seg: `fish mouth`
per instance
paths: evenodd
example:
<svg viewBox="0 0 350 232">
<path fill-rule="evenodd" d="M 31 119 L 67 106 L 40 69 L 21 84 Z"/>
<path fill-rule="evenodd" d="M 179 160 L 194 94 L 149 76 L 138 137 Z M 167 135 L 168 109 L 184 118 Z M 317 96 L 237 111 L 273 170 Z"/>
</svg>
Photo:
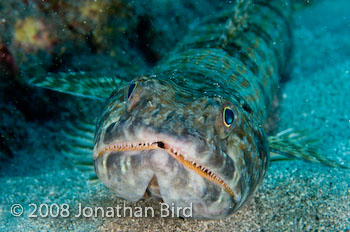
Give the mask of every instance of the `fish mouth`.
<svg viewBox="0 0 350 232">
<path fill-rule="evenodd" d="M 106 146 L 98 151 L 95 159 L 107 152 L 113 152 L 136 151 L 140 151 L 160 149 L 165 151 L 172 157 L 189 169 L 195 172 L 204 178 L 208 180 L 217 184 L 222 187 L 234 198 L 235 196 L 234 192 L 224 180 L 219 175 L 203 165 L 199 163 L 184 157 L 184 152 L 179 151 L 179 149 L 176 149 L 169 144 L 163 141 L 143 141 L 141 142 L 117 142 Z"/>
</svg>

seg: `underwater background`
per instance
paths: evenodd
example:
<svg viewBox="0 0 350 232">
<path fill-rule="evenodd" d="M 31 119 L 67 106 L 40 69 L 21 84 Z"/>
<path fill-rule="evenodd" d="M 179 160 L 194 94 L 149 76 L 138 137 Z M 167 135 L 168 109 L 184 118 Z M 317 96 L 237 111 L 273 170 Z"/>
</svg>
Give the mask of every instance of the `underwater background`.
<svg viewBox="0 0 350 232">
<path fill-rule="evenodd" d="M 28 218 L 33 208 L 28 204 L 68 204 L 73 215 L 79 204 L 90 207 L 123 205 L 124 201 L 119 199 L 98 181 L 88 181 L 95 173 L 90 165 L 81 165 L 92 160 L 91 154 L 81 158 L 69 155 L 72 141 L 67 131 L 78 120 L 95 121 L 102 107 L 101 103 L 39 88 L 26 84 L 30 78 L 50 74 L 58 76 L 70 71 L 83 72 L 82 78 L 97 75 L 114 76 L 128 81 L 147 72 L 158 63 L 187 32 L 189 24 L 231 6 L 233 2 L 208 0 L 188 1 L 154 0 L 146 1 L 106 0 L 72 1 L 11 0 L 0 2 L 0 177 L 0 231 L 108 231 L 114 229 L 118 231 L 318 231 L 350 231 L 350 171 L 299 161 L 272 163 L 263 182 L 253 199 L 235 214 L 224 220 L 185 220 L 177 218 L 122 218 L 46 217 Z M 310 5 L 295 12 L 293 25 L 294 37 L 294 49 L 291 59 L 291 71 L 289 79 L 280 85 L 280 97 L 274 130 L 279 131 L 289 128 L 312 131 L 320 140 L 319 150 L 322 154 L 341 163 L 350 165 L 350 2 L 346 0 L 313 1 Z M 21 204 L 25 212 L 16 218 L 10 212 L 12 204 Z M 127 203 L 128 206 L 159 206 L 155 201 L 144 200 L 136 203 Z"/>
</svg>

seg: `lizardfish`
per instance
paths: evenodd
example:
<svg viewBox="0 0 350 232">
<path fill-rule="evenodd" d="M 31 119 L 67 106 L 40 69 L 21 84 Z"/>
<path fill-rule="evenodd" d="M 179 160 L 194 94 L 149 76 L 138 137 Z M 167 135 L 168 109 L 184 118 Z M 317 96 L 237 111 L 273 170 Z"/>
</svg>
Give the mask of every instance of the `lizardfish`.
<svg viewBox="0 0 350 232">
<path fill-rule="evenodd" d="M 209 16 L 191 27 L 186 37 L 154 68 L 150 74 L 137 77 L 129 83 L 123 83 L 115 79 L 101 78 L 95 82 L 92 78 L 89 85 L 85 80 L 75 81 L 73 75 L 62 75 L 60 80 L 48 77 L 33 79 L 32 84 L 78 95 L 95 97 L 105 99 L 111 86 L 115 89 L 108 98 L 96 125 L 93 150 L 94 167 L 99 179 L 120 197 L 134 202 L 147 195 L 157 198 L 176 207 L 193 207 L 193 216 L 197 218 L 224 218 L 236 211 L 250 199 L 265 176 L 272 152 L 319 162 L 333 166 L 341 166 L 320 156 L 309 146 L 304 146 L 307 141 L 303 135 L 297 132 L 287 131 L 269 139 L 264 128 L 281 76 L 288 72 L 288 59 L 290 55 L 292 36 L 290 24 L 293 10 L 291 0 L 255 0 L 253 1 L 237 1 L 232 10 L 225 10 L 213 16 Z"/>
</svg>

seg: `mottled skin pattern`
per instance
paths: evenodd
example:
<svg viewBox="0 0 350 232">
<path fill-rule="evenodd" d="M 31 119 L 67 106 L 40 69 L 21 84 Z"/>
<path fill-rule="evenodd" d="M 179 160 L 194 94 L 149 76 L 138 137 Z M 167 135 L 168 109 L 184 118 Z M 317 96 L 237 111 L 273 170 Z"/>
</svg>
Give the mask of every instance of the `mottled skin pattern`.
<svg viewBox="0 0 350 232">
<path fill-rule="evenodd" d="M 276 90 L 280 74 L 285 70 L 289 49 L 290 32 L 288 26 L 292 4 L 288 1 L 272 0 L 270 1 L 255 1 L 249 8 L 246 29 L 233 37 L 221 42 L 226 30 L 226 23 L 232 12 L 228 11 L 208 18 L 192 27 L 187 37 L 170 53 L 169 57 L 156 67 L 151 75 L 135 78 L 136 87 L 128 99 L 128 86 L 122 86 L 114 91 L 108 100 L 98 123 L 95 135 L 94 156 L 95 170 L 102 182 L 121 197 L 133 201 L 139 200 L 147 192 L 153 196 L 162 198 L 164 202 L 180 207 L 189 206 L 192 202 L 194 218 L 223 218 L 237 210 L 252 196 L 265 174 L 268 165 L 269 151 L 263 126 Z M 229 107 L 234 113 L 234 120 L 230 128 L 224 124 L 223 115 L 225 107 Z M 219 184 L 199 174 L 202 169 L 213 174 L 220 179 Z M 193 162 L 195 169 L 174 157 L 175 150 L 185 160 Z M 155 145 L 159 140 L 161 145 Z"/>
</svg>

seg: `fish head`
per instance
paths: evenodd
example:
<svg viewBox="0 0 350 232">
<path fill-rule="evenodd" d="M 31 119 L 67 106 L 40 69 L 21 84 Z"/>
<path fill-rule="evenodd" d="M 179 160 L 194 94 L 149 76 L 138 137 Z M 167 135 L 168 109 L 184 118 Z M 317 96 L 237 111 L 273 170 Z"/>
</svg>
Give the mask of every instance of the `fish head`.
<svg viewBox="0 0 350 232">
<path fill-rule="evenodd" d="M 100 180 L 120 197 L 130 201 L 137 201 L 147 194 L 177 208 L 192 207 L 193 218 L 223 218 L 237 210 L 255 189 L 258 182 L 265 171 L 267 160 L 266 148 L 261 149 L 265 142 L 263 133 L 255 127 L 251 121 L 248 113 L 244 111 L 238 102 L 227 97 L 197 93 L 189 87 L 185 88 L 168 80 L 162 80 L 150 77 L 139 77 L 127 85 L 114 91 L 108 100 L 96 127 L 94 149 L 93 153 L 95 170 Z"/>
</svg>

